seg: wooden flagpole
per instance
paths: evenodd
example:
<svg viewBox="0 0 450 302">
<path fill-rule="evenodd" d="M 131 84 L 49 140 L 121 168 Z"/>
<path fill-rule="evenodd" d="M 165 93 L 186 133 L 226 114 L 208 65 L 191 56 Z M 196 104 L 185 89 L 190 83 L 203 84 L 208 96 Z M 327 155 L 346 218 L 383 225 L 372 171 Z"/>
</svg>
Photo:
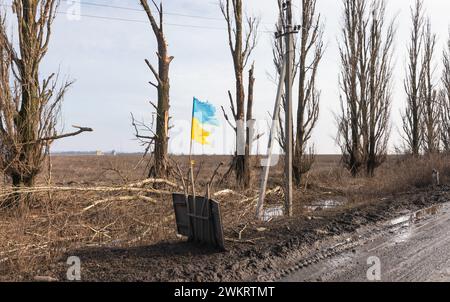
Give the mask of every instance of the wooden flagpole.
<svg viewBox="0 0 450 302">
<path fill-rule="evenodd" d="M 194 121 L 195 105 L 195 99 L 194 97 L 192 106 L 191 127 L 190 143 L 189 160 L 189 165 L 191 184 L 192 188 L 193 206 L 193 213 L 190 214 L 196 215 L 196 196 L 195 187 L 194 170 L 194 166 L 195 164 L 192 156 L 193 148 L 193 139 L 194 129 L 193 125 Z M 191 228 L 191 236 L 194 236 L 193 231 L 192 217 L 188 217 L 190 222 Z M 189 198 L 189 196 L 187 196 L 187 208 L 189 213 L 190 213 Z M 188 192 L 189 194 L 189 189 Z"/>
</svg>

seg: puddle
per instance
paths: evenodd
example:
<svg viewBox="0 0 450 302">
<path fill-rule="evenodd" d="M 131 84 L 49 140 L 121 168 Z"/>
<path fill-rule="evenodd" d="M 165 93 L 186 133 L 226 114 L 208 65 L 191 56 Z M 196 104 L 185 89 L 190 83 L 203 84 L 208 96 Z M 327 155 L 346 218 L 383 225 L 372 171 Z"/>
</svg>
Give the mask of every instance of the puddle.
<svg viewBox="0 0 450 302">
<path fill-rule="evenodd" d="M 395 237 L 393 242 L 396 244 L 400 244 L 409 241 L 415 230 L 411 226 L 426 218 L 433 216 L 439 213 L 443 209 L 443 205 L 434 205 L 434 206 L 415 212 L 411 214 L 404 215 L 397 218 L 393 219 L 388 222 L 388 225 L 395 228 L 395 229 L 390 232 L 397 233 L 397 236 Z"/>
<path fill-rule="evenodd" d="M 389 220 L 389 224 L 393 226 L 401 224 L 412 221 L 414 219 L 413 216 L 414 215 L 405 215 L 391 220 L 390 222 Z"/>
<path fill-rule="evenodd" d="M 434 205 L 434 206 L 421 210 L 418 211 L 411 214 L 401 216 L 397 218 L 390 220 L 388 224 L 391 226 L 395 226 L 397 225 L 404 224 L 408 225 L 412 223 L 414 223 L 424 218 L 435 215 L 444 207 L 441 205 Z"/>
<path fill-rule="evenodd" d="M 268 222 L 275 218 L 283 216 L 284 212 L 284 207 L 282 206 L 278 206 L 276 207 L 271 207 L 264 210 L 263 220 L 266 222 Z"/>
<path fill-rule="evenodd" d="M 317 201 L 310 205 L 304 207 L 307 211 L 312 212 L 326 210 L 332 209 L 341 206 L 346 202 L 330 199 L 327 200 L 321 200 Z"/>
</svg>

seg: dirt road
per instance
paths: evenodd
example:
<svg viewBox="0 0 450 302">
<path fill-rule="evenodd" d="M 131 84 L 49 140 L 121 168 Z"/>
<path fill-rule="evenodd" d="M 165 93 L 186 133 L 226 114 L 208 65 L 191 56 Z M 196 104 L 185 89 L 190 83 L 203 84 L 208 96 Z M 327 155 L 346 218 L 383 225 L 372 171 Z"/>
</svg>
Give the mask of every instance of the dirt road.
<svg viewBox="0 0 450 302">
<path fill-rule="evenodd" d="M 444 204 L 426 209 L 415 213 L 411 213 L 393 220 L 384 223 L 381 227 L 383 231 L 348 252 L 312 265 L 288 276 L 281 281 L 290 282 L 294 281 L 325 282 L 362 282 L 369 281 L 368 270 L 371 276 L 376 276 L 379 264 L 380 281 L 394 282 L 401 281 L 416 281 L 420 282 L 437 281 L 450 281 L 450 204 Z"/>
</svg>

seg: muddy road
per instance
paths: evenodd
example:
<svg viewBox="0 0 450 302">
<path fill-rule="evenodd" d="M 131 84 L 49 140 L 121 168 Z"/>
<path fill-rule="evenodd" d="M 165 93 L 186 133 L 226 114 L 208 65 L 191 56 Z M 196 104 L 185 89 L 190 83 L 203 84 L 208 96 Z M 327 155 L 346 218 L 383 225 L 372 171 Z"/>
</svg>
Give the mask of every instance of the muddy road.
<svg viewBox="0 0 450 302">
<path fill-rule="evenodd" d="M 371 236 L 370 230 L 361 235 L 361 244 L 350 250 L 299 270 L 285 277 L 280 281 L 295 282 L 364 282 L 377 280 L 388 282 L 407 282 L 412 281 L 423 282 L 450 281 L 450 203 L 433 206 L 417 212 L 409 213 L 381 224 L 376 231 L 377 235 Z"/>
<path fill-rule="evenodd" d="M 327 209 L 316 209 L 307 216 L 300 216 L 289 219 L 274 219 L 271 223 L 259 222 L 246 228 L 241 238 L 246 242 L 226 241 L 227 250 L 221 253 L 183 240 L 166 241 L 151 245 L 139 245 L 132 247 L 111 246 L 97 247 L 84 247 L 67 251 L 65 255 L 40 271 L 40 275 L 51 276 L 59 280 L 65 280 L 67 271 L 67 258 L 74 255 L 82 259 L 82 281 L 206 282 L 281 281 L 367 281 L 367 257 L 376 256 L 380 258 L 382 281 L 411 280 L 447 280 L 446 270 L 450 265 L 447 261 L 450 251 L 450 186 L 440 186 L 405 192 L 353 207 L 339 207 Z M 226 239 L 237 236 L 233 228 L 224 230 Z M 35 275 L 25 277 L 31 281 Z"/>
</svg>

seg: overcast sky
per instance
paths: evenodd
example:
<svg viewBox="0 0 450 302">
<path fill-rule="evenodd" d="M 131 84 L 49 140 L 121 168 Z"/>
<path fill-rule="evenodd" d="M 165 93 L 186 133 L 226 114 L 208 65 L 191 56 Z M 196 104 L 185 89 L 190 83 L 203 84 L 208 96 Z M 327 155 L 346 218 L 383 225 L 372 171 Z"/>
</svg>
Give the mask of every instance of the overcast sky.
<svg viewBox="0 0 450 302">
<path fill-rule="evenodd" d="M 156 99 L 156 91 L 147 82 L 154 79 L 144 62 L 145 57 L 156 65 L 156 42 L 138 0 L 82 0 L 79 20 L 72 20 L 64 13 L 72 8 L 69 1 L 62 1 L 54 28 L 50 49 L 41 70 L 43 76 L 59 69 L 63 76 L 77 80 L 68 93 L 63 108 L 62 124 L 68 131 L 73 123 L 94 128 L 95 132 L 55 143 L 54 151 L 65 151 L 116 150 L 120 152 L 135 152 L 144 150 L 134 139 L 130 118 L 131 111 L 136 117 L 149 120 L 152 109 L 148 101 Z M 234 89 L 232 62 L 227 43 L 225 26 L 216 0 L 165 0 L 165 10 L 168 14 L 165 18 L 169 51 L 175 58 L 171 66 L 171 113 L 173 125 L 171 151 L 175 153 L 188 153 L 189 125 L 193 96 L 206 100 L 217 106 L 228 105 L 227 90 Z M 325 24 L 325 40 L 327 47 L 320 69 L 318 85 L 322 92 L 320 120 L 312 139 L 318 153 L 326 154 L 340 152 L 335 144 L 336 128 L 333 114 L 339 107 L 339 93 L 338 84 L 339 60 L 337 48 L 341 18 L 341 0 L 316 0 Z M 270 76 L 274 74 L 271 45 L 273 25 L 277 18 L 276 0 L 244 0 L 248 14 L 260 16 L 262 22 L 256 51 L 251 59 L 255 61 L 256 71 L 255 101 L 254 115 L 260 122 L 261 128 L 267 128 L 268 111 L 272 110 L 277 88 Z M 400 110 L 406 101 L 403 86 L 406 48 L 410 23 L 410 7 L 415 0 L 387 0 L 387 9 L 389 17 L 396 17 L 397 33 L 395 58 L 396 62 L 392 118 L 393 126 L 391 146 L 399 145 Z M 431 17 L 433 29 L 437 34 L 439 40 L 436 59 L 438 65 L 436 79 L 440 77 L 441 52 L 448 35 L 450 0 L 425 0 L 427 15 Z M 212 147 L 204 149 L 205 153 L 225 153 L 233 151 L 234 145 L 231 133 L 220 115 L 224 127 L 215 131 Z M 117 6 L 131 9 L 125 9 L 88 5 L 89 3 Z M 261 139 L 259 151 L 265 150 L 266 141 Z M 299 9 L 299 0 L 293 0 L 294 6 Z M 102 19 L 93 16 L 111 18 Z M 188 15 L 197 17 L 179 16 Z"/>
</svg>

